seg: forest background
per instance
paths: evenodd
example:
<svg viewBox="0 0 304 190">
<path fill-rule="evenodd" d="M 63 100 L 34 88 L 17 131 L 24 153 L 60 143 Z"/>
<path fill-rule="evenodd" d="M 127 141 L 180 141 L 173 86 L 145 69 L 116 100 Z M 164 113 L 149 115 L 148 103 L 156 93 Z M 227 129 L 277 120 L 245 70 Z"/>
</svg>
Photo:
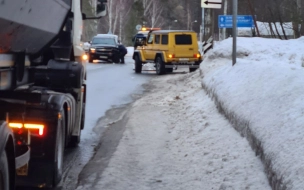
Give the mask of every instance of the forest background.
<svg viewBox="0 0 304 190">
<path fill-rule="evenodd" d="M 137 32 L 136 25 L 140 25 L 148 27 L 155 27 L 167 30 L 194 30 L 199 35 L 200 31 L 203 35 L 202 39 L 205 40 L 211 36 L 218 41 L 221 32 L 218 26 L 218 15 L 232 15 L 233 0 L 222 0 L 222 9 L 204 9 L 204 19 L 202 24 L 202 16 L 201 0 L 107 0 L 107 15 L 98 20 L 84 20 L 84 26 L 83 41 L 90 41 L 95 34 L 108 33 L 118 35 L 122 43 L 126 45 L 132 45 L 132 38 Z M 282 28 L 285 22 L 292 22 L 291 26 L 294 32 L 294 39 L 304 35 L 304 0 L 238 0 L 238 15 L 253 15 L 257 21 L 268 23 L 278 23 Z M 83 0 L 83 10 L 86 15 L 92 16 L 94 11 L 94 0 Z M 274 31 L 271 37 L 287 39 L 284 33 L 278 34 L 278 28 L 273 28 L 269 27 Z M 231 28 L 225 31 L 227 38 L 232 33 Z M 253 35 L 258 35 L 255 31 Z"/>
</svg>

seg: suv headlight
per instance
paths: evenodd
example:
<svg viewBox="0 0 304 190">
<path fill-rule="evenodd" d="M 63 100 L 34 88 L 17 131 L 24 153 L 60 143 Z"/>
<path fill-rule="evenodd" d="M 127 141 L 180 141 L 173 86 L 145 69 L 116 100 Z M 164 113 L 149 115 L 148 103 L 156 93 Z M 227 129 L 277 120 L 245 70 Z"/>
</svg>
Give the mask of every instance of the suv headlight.
<svg viewBox="0 0 304 190">
<path fill-rule="evenodd" d="M 96 49 L 94 48 L 90 48 L 90 52 L 95 53 Z"/>
</svg>

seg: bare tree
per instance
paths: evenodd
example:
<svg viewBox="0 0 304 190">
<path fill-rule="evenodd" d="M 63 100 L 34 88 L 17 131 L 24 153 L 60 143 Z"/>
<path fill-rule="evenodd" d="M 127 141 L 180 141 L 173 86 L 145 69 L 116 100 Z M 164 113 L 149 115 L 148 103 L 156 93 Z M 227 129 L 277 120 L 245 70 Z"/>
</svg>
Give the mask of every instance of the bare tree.
<svg viewBox="0 0 304 190">
<path fill-rule="evenodd" d="M 151 24 L 151 27 L 160 26 L 161 26 L 166 23 L 165 22 L 165 21 L 161 19 L 162 17 L 163 7 L 161 5 L 161 0 L 154 0 L 152 4 L 152 8 L 150 9 L 149 14 L 151 16 L 149 16 Z"/>
<path fill-rule="evenodd" d="M 117 6 L 116 11 L 117 9 L 116 14 L 119 16 L 117 17 L 119 21 L 118 22 L 118 32 L 119 40 L 122 41 L 123 41 L 123 32 L 122 32 L 125 26 L 126 22 L 124 22 L 129 14 L 130 13 L 133 1 L 134 0 L 119 0 L 119 3 L 115 6 Z M 116 31 L 115 29 L 114 31 Z"/>
<path fill-rule="evenodd" d="M 153 2 L 152 0 L 142 0 L 144 11 L 144 16 L 143 14 L 144 18 L 145 20 L 151 7 Z"/>
<path fill-rule="evenodd" d="M 117 0 L 108 0 L 107 4 L 108 10 L 108 33 L 113 33 L 113 27 L 114 29 L 113 20 L 115 20 L 116 12 L 117 11 L 115 5 L 116 3 L 117 5 Z"/>
</svg>

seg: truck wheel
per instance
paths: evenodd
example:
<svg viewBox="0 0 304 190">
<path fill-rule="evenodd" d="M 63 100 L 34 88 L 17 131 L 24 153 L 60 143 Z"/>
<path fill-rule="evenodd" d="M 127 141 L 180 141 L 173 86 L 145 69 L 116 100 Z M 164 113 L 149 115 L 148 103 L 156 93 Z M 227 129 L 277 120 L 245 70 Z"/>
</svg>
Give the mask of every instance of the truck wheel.
<svg viewBox="0 0 304 190">
<path fill-rule="evenodd" d="M 85 115 L 85 103 L 83 106 L 82 115 L 79 134 L 78 136 L 71 136 L 70 141 L 68 145 L 70 147 L 77 147 L 80 142 L 81 138 L 81 131 L 84 127 Z"/>
<path fill-rule="evenodd" d="M 81 131 L 80 129 L 79 136 L 71 136 L 70 143 L 69 142 L 69 147 L 77 147 L 80 142 L 81 138 Z"/>
<path fill-rule="evenodd" d="M 8 162 L 8 158 L 6 152 L 4 151 L 0 158 L 0 190 L 10 190 L 9 183 L 9 173 Z"/>
<path fill-rule="evenodd" d="M 60 181 L 62 177 L 63 171 L 63 162 L 65 143 L 65 116 L 63 111 L 62 114 L 62 119 L 58 121 L 57 129 L 56 134 L 56 140 L 54 164 L 54 171 L 53 184 L 54 188 Z"/>
<path fill-rule="evenodd" d="M 136 56 L 134 57 L 135 63 L 135 73 L 141 73 L 142 69 L 142 63 L 139 58 L 140 57 Z"/>
<path fill-rule="evenodd" d="M 156 73 L 159 75 L 165 74 L 166 72 L 165 64 L 164 63 L 161 57 L 159 55 L 156 59 L 156 64 L 155 62 L 156 66 Z"/>
</svg>

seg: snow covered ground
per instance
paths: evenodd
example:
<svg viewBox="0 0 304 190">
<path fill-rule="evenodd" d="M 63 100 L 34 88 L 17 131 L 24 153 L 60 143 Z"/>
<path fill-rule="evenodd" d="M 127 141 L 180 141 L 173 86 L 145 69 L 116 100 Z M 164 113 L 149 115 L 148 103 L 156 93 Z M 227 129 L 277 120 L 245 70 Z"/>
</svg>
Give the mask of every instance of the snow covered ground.
<svg viewBox="0 0 304 190">
<path fill-rule="evenodd" d="M 198 71 L 193 73 L 157 76 L 150 83 L 149 91 L 141 98 L 134 103 L 128 114 L 129 119 L 126 124 L 126 128 L 117 148 L 106 168 L 92 174 L 84 183 L 80 184 L 77 190 L 88 189 L 125 190 L 144 189 L 177 190 L 206 190 L 217 189 L 221 190 L 230 189 L 236 190 L 253 189 L 257 190 L 278 189 L 301 190 L 304 186 L 304 149 L 303 145 L 304 139 L 304 100 L 304 71 L 302 66 L 304 62 L 304 38 L 285 41 L 274 39 L 250 38 L 237 38 L 237 62 L 233 67 L 231 62 L 232 38 L 215 43 L 215 47 L 208 52 Z"/>
</svg>

